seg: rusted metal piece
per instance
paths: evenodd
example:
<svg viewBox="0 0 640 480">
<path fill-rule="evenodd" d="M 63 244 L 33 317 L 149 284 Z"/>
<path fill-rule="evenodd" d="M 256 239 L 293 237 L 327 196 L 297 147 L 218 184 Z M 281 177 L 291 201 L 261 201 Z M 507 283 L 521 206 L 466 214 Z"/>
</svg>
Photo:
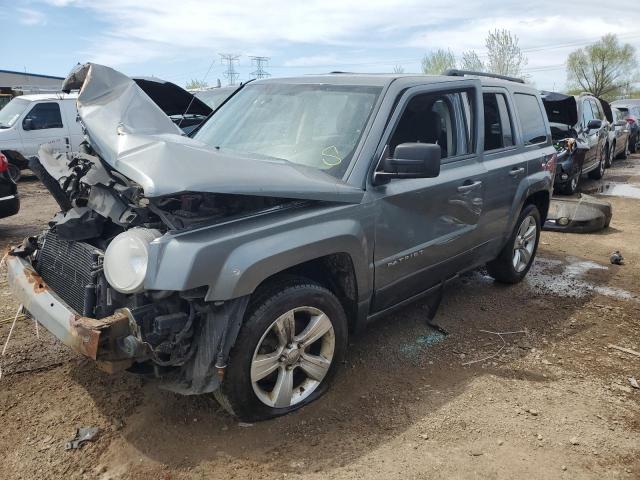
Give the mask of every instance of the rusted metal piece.
<svg viewBox="0 0 640 480">
<path fill-rule="evenodd" d="M 52 291 L 43 279 L 33 268 L 27 259 L 9 255 L 6 260 L 8 270 L 10 286 L 19 300 L 36 320 L 67 346 L 84 355 L 94 360 L 99 360 L 104 364 L 114 363 L 109 368 L 113 371 L 125 369 L 131 364 L 131 359 L 124 359 L 122 354 L 117 349 L 116 340 L 130 334 L 129 318 L 125 310 L 116 311 L 113 315 L 100 319 L 91 318 L 79 315 Z"/>
</svg>

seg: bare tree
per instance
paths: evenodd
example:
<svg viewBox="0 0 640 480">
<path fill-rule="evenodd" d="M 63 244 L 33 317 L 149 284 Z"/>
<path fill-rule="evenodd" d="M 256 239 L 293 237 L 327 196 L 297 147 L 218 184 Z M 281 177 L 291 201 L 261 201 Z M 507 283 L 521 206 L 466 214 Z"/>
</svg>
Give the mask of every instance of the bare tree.
<svg viewBox="0 0 640 480">
<path fill-rule="evenodd" d="M 405 72 L 405 70 L 403 66 L 401 65 L 395 65 L 393 69 L 393 73 L 400 74 L 406 73 Z"/>
<path fill-rule="evenodd" d="M 454 53 L 448 49 L 438 49 L 433 52 L 424 56 L 422 62 L 422 69 L 425 74 L 433 74 L 437 75 L 441 74 L 446 70 L 456 68 L 456 59 Z"/>
<path fill-rule="evenodd" d="M 528 61 L 519 46 L 519 42 L 518 37 L 507 30 L 496 30 L 489 33 L 485 42 L 488 58 L 486 68 L 490 72 L 502 75 L 515 76 L 520 76 L 522 73 L 522 68 L 526 65 Z"/>
<path fill-rule="evenodd" d="M 478 55 L 474 50 L 470 50 L 462 53 L 461 64 L 461 68 L 464 70 L 475 71 L 480 72 L 485 71 L 485 66 Z"/>
<path fill-rule="evenodd" d="M 613 99 L 628 92 L 633 82 L 638 78 L 637 71 L 638 64 L 635 53 L 635 48 L 629 44 L 620 45 L 615 34 L 607 34 L 599 41 L 593 44 L 575 51 L 570 54 L 567 59 L 567 79 L 569 87 L 574 90 L 588 91 L 599 97 L 607 99 Z"/>
</svg>

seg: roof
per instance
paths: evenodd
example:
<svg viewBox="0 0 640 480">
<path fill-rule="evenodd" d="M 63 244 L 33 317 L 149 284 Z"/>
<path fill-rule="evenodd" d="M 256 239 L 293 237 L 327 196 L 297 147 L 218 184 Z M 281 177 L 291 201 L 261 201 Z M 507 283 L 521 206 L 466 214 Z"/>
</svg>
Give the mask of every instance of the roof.
<svg viewBox="0 0 640 480">
<path fill-rule="evenodd" d="M 480 80 L 481 84 L 487 86 L 491 86 L 510 85 L 520 87 L 533 89 L 533 86 L 505 80 L 487 77 L 477 76 L 456 76 L 442 75 L 408 74 L 382 73 L 378 74 L 366 73 L 334 72 L 334 73 L 314 75 L 308 75 L 297 77 L 290 77 L 272 78 L 257 80 L 250 83 L 294 83 L 305 84 L 320 83 L 342 85 L 381 86 L 382 87 L 391 84 L 393 81 L 402 79 L 408 82 L 424 83 L 427 78 L 434 83 L 447 82 L 453 82 L 471 78 Z"/>
<path fill-rule="evenodd" d="M 618 100 L 611 102 L 611 105 L 617 107 L 625 107 L 636 106 L 640 106 L 640 99 L 621 99 L 623 100 Z"/>
<path fill-rule="evenodd" d="M 77 93 L 73 93 L 67 94 L 60 92 L 54 93 L 30 94 L 14 97 L 30 101 L 58 100 L 73 100 L 77 99 L 78 95 Z"/>
<path fill-rule="evenodd" d="M 31 77 L 42 78 L 52 79 L 57 80 L 64 80 L 64 77 L 53 76 L 47 75 L 30 73 L 26 72 L 16 71 L 4 70 L 0 69 L 0 73 L 5 73 Z"/>
</svg>

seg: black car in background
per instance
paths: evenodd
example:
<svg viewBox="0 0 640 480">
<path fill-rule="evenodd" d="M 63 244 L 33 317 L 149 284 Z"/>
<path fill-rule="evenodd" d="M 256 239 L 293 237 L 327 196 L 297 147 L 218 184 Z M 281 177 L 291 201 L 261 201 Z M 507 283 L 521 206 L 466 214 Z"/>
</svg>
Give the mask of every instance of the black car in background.
<svg viewBox="0 0 640 480">
<path fill-rule="evenodd" d="M 204 90 L 190 91 L 194 96 L 209 106 L 213 110 L 217 109 L 225 100 L 231 96 L 238 87 L 232 87 L 219 87 L 203 89 Z"/>
<path fill-rule="evenodd" d="M 617 108 L 623 115 L 629 126 L 629 152 L 634 153 L 640 151 L 640 99 L 626 99 L 624 100 L 617 100 L 611 103 L 611 106 Z"/>
<path fill-rule="evenodd" d="M 555 92 L 542 91 L 541 94 L 550 125 L 552 136 L 558 155 L 555 182 L 554 186 L 557 192 L 567 194 L 572 194 L 578 191 L 582 175 L 587 173 L 591 179 L 600 179 L 604 174 L 609 153 L 609 133 L 610 123 L 605 112 L 609 105 L 590 94 L 584 93 L 577 96 L 570 96 Z"/>
<path fill-rule="evenodd" d="M 189 92 L 176 84 L 154 77 L 132 77 L 136 83 L 171 119 L 183 132 L 187 135 L 197 128 L 209 115 L 213 110 L 212 108 Z"/>
<path fill-rule="evenodd" d="M 20 207 L 16 184 L 11 177 L 9 173 L 9 163 L 5 155 L 0 152 L 0 218 L 4 218 L 18 213 Z"/>
</svg>

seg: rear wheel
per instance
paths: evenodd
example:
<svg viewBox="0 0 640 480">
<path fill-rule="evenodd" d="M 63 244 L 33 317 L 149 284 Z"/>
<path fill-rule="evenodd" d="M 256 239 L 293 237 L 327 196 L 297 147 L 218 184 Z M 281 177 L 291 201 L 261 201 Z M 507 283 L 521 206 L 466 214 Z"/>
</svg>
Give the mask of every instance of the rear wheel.
<svg viewBox="0 0 640 480">
<path fill-rule="evenodd" d="M 346 350 L 347 334 L 347 325 L 345 313 L 338 299 L 327 289 L 306 279 L 293 278 L 259 295 L 258 300 L 250 306 L 246 320 L 230 355 L 229 364 L 221 388 L 215 392 L 216 398 L 227 411 L 245 421 L 263 420 L 286 414 L 310 403 L 320 397 L 327 389 Z"/>
<path fill-rule="evenodd" d="M 629 143 L 629 139 L 628 137 L 625 143 L 625 146 L 622 152 L 620 153 L 619 158 L 621 159 L 625 159 L 629 156 L 630 152 L 629 150 L 630 146 Z"/>
<path fill-rule="evenodd" d="M 605 168 L 610 168 L 612 165 L 615 153 L 616 145 L 615 141 L 611 146 L 609 150 L 607 156 L 606 154 Z"/>
<path fill-rule="evenodd" d="M 541 217 L 536 205 L 528 204 L 523 209 L 519 217 L 513 232 L 505 246 L 498 257 L 487 265 L 488 272 L 497 282 L 513 284 L 522 280 L 532 265 L 537 250 L 541 226 Z"/>
</svg>

